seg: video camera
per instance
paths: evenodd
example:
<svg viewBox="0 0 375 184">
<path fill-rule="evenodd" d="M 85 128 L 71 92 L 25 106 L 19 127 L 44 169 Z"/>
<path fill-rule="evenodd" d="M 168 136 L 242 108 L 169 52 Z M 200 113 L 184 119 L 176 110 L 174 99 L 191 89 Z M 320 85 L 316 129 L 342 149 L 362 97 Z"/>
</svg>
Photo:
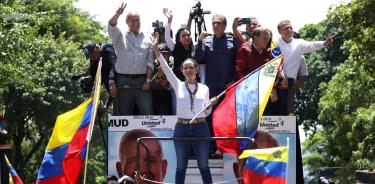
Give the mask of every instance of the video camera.
<svg viewBox="0 0 375 184">
<path fill-rule="evenodd" d="M 197 17 L 202 17 L 202 15 L 207 14 L 211 14 L 211 12 L 209 11 L 205 11 L 201 8 L 201 4 L 199 0 L 196 5 L 193 6 L 190 12 L 190 16 L 191 15 L 193 19 Z"/>
<path fill-rule="evenodd" d="M 156 22 L 152 22 L 152 27 L 154 28 L 154 32 L 158 32 L 160 36 L 163 32 L 164 34 L 165 28 L 163 26 L 163 22 L 161 22 L 158 20 L 154 21 Z"/>
</svg>

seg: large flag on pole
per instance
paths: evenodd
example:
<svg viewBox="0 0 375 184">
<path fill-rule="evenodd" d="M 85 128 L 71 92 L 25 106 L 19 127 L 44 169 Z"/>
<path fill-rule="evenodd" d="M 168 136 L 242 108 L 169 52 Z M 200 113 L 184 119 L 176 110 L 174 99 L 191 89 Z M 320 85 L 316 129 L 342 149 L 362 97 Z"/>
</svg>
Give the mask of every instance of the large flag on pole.
<svg viewBox="0 0 375 184">
<path fill-rule="evenodd" d="M 3 156 L 5 156 L 5 160 L 7 165 L 9 169 L 10 174 L 9 177 L 9 183 L 12 184 L 23 184 L 23 182 L 19 176 L 18 175 L 16 171 L 10 163 L 6 155 Z"/>
<path fill-rule="evenodd" d="M 215 136 L 232 137 L 249 137 L 254 138 L 258 124 L 261 118 L 267 103 L 274 84 L 275 79 L 282 60 L 282 55 L 280 55 L 243 78 L 230 87 L 226 91 L 226 96 L 213 113 L 212 122 Z M 240 155 L 240 151 L 246 148 L 248 141 L 242 142 L 241 149 L 239 141 L 223 140 L 217 140 L 216 142 L 219 150 L 226 153 L 230 153 Z"/>
<path fill-rule="evenodd" d="M 92 127 L 89 125 L 92 125 L 97 111 L 97 107 L 100 95 L 101 83 L 101 60 L 96 74 L 94 96 L 85 101 L 76 108 L 57 117 L 54 129 L 46 150 L 38 175 L 37 184 L 73 184 L 78 183 L 79 176 L 80 176 L 83 163 L 85 159 L 88 145 L 87 137 L 91 135 Z"/>
<path fill-rule="evenodd" d="M 242 174 L 243 176 L 243 180 L 245 184 L 285 184 L 286 182 L 287 171 L 288 155 L 288 147 L 273 147 L 275 148 L 260 149 L 250 150 L 246 150 L 241 154 L 240 159 L 246 159 L 243 170 Z"/>
</svg>

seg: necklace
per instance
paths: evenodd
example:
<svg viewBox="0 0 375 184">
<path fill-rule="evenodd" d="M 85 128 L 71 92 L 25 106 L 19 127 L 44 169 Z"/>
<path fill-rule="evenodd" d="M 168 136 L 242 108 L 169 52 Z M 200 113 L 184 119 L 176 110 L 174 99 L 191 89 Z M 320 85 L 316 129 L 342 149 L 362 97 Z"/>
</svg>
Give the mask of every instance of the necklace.
<svg viewBox="0 0 375 184">
<path fill-rule="evenodd" d="M 194 106 L 194 97 L 197 92 L 198 88 L 198 84 L 196 81 L 195 86 L 195 88 L 193 92 L 191 91 L 189 86 L 187 82 L 188 81 L 185 81 L 185 85 L 188 92 L 190 96 L 190 102 L 191 108 L 190 106 L 191 112 L 195 113 L 193 108 Z"/>
</svg>

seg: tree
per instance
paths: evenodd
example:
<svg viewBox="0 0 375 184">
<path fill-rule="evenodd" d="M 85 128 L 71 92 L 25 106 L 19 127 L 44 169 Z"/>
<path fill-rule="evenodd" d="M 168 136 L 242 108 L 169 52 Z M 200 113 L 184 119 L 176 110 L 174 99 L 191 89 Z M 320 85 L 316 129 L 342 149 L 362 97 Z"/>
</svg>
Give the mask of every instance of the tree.
<svg viewBox="0 0 375 184">
<path fill-rule="evenodd" d="M 8 134 L 2 137 L 0 143 L 12 143 L 14 156 L 13 164 L 25 183 L 34 183 L 44 154 L 45 147 L 50 137 L 57 115 L 70 110 L 83 101 L 84 97 L 79 93 L 78 84 L 69 78 L 74 74 L 79 74 L 88 64 L 81 52 L 77 50 L 80 45 L 88 40 L 102 42 L 106 38 L 99 33 L 104 29 L 86 13 L 74 8 L 71 0 L 30 0 L 26 1 L 8 1 L 1 3 L 0 10 L 3 15 L 0 20 L 0 53 L 1 57 L 0 64 L 0 106 L 4 108 L 7 119 L 6 127 Z M 104 163 L 105 157 L 100 155 L 104 154 L 100 139 L 93 139 L 92 148 L 96 153 L 89 162 L 92 166 L 91 171 L 96 172 L 92 175 L 105 175 Z M 95 182 L 95 176 L 89 180 L 90 184 Z M 102 164 L 95 161 L 103 160 Z"/>
<path fill-rule="evenodd" d="M 347 53 L 347 60 L 338 66 L 337 71 L 329 82 L 322 82 L 320 85 L 324 90 L 318 106 L 320 111 L 318 117 L 322 127 L 317 134 L 309 138 L 306 145 L 310 152 L 317 153 L 325 153 L 319 158 L 320 162 L 329 166 L 333 166 L 344 167 L 339 174 L 342 183 L 354 183 L 354 171 L 358 169 L 375 169 L 375 116 L 374 112 L 375 104 L 375 57 L 373 54 L 373 49 L 375 45 L 375 8 L 375 1 L 371 0 L 356 0 L 338 7 L 331 11 L 328 19 L 337 24 L 341 25 L 344 42 L 341 48 L 343 54 Z M 310 167 L 315 168 L 312 164 L 311 159 L 306 162 Z"/>
</svg>

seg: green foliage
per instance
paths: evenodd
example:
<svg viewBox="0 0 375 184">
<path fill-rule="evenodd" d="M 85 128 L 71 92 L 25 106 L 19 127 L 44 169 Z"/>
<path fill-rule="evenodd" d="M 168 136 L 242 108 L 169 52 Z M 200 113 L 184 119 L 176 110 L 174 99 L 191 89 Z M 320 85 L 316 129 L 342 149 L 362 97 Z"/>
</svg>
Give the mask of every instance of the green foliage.
<svg viewBox="0 0 375 184">
<path fill-rule="evenodd" d="M 334 22 L 339 29 L 343 44 L 338 47 L 338 53 L 332 52 L 330 56 L 343 59 L 341 64 L 336 63 L 334 70 L 332 79 L 328 81 L 321 80 L 320 87 L 321 97 L 318 106 L 319 111 L 318 119 L 314 120 L 322 127 L 317 129 L 318 133 L 310 137 L 305 145 L 308 152 L 323 154 L 323 157 L 307 157 L 306 163 L 311 170 L 315 169 L 322 166 L 336 166 L 344 168 L 339 173 L 339 178 L 342 183 L 353 183 L 355 170 L 367 170 L 375 169 L 375 112 L 375 57 L 373 53 L 375 42 L 375 1 L 369 0 L 355 0 L 345 5 L 341 5 L 330 12 L 326 22 Z M 322 165 L 314 163 L 318 160 Z M 312 33 L 313 31 L 306 31 L 306 33 Z M 324 57 L 330 61 L 330 57 Z"/>
<path fill-rule="evenodd" d="M 13 145 L 14 161 L 13 165 L 25 183 L 34 183 L 37 177 L 37 173 L 44 155 L 44 151 L 50 137 L 57 115 L 72 109 L 83 101 L 84 97 L 79 93 L 78 84 L 70 79 L 72 75 L 81 73 L 88 64 L 81 52 L 77 50 L 81 44 L 89 40 L 101 42 L 106 39 L 100 33 L 103 29 L 99 23 L 92 20 L 88 13 L 80 11 L 74 7 L 71 0 L 37 0 L 19 1 L 7 1 L 0 6 L 0 53 L 1 57 L 0 64 L 0 107 L 5 110 L 7 121 L 5 129 L 9 130 L 7 135 L 1 135 L 0 143 L 9 143 Z M 91 149 L 95 151 L 89 164 L 91 173 L 89 183 L 95 183 L 95 177 L 105 175 L 104 152 L 101 139 L 94 138 Z"/>
</svg>

